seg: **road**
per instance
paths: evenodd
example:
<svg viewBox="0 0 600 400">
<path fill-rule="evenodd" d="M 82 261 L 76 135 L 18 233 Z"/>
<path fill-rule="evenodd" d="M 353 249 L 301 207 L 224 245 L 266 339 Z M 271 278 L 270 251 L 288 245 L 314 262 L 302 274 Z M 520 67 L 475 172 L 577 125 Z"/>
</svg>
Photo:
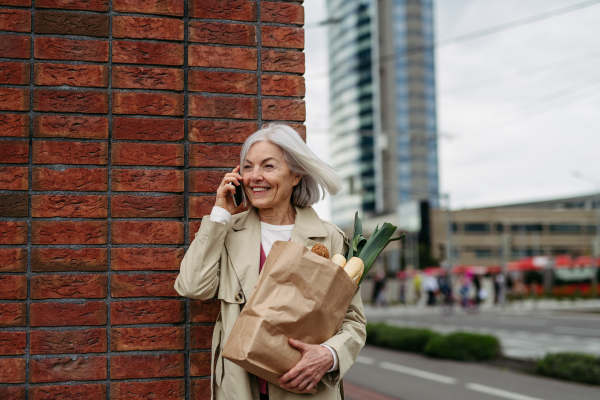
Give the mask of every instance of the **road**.
<svg viewBox="0 0 600 400">
<path fill-rule="evenodd" d="M 344 377 L 346 399 L 351 400 L 490 400 L 600 400 L 600 387 L 596 387 L 572 383 L 505 370 L 483 364 L 428 359 L 422 356 L 366 346 L 355 363 Z"/>
<path fill-rule="evenodd" d="M 481 310 L 477 315 L 469 315 L 461 310 L 452 315 L 442 315 L 436 308 L 398 307 L 378 308 L 364 307 L 368 322 L 385 322 L 392 325 L 414 327 L 426 327 L 439 332 L 446 333 L 460 330 L 478 333 L 492 334 L 500 338 L 505 356 L 520 358 L 536 358 L 552 352 L 579 352 L 600 355 L 600 313 L 557 311 L 550 309 L 493 309 Z"/>
</svg>

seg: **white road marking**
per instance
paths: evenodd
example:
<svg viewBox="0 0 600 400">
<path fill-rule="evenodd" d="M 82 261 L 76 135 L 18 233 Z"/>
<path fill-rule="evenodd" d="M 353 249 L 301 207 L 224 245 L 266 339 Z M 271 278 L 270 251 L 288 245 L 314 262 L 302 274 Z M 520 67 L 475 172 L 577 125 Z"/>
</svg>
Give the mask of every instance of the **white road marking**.
<svg viewBox="0 0 600 400">
<path fill-rule="evenodd" d="M 414 376 L 430 380 L 447 384 L 454 384 L 458 381 L 456 378 L 450 377 L 429 372 L 418 369 L 413 368 L 391 363 L 387 362 L 381 362 L 379 365 L 380 368 L 385 369 L 392 371 Z"/>
<path fill-rule="evenodd" d="M 356 358 L 355 362 L 368 365 L 374 365 L 376 360 L 370 357 L 360 356 L 360 355 Z"/>
<path fill-rule="evenodd" d="M 500 397 L 513 400 L 542 400 L 542 399 L 524 395 L 517 393 L 487 386 L 474 383 L 469 383 L 465 385 L 466 388 L 471 390 L 488 394 Z"/>
<path fill-rule="evenodd" d="M 600 329 L 569 327 L 557 326 L 553 328 L 553 332 L 561 334 L 575 334 L 592 336 L 596 337 L 600 337 Z"/>
</svg>

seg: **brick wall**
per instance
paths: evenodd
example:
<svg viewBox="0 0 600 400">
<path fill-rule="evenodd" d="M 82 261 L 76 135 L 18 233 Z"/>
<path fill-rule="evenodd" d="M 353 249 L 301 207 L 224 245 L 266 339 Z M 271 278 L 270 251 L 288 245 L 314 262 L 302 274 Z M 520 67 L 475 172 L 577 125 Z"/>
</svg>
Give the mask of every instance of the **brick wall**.
<svg viewBox="0 0 600 400">
<path fill-rule="evenodd" d="M 303 129 L 304 103 L 303 7 L 301 1 L 177 0 L 0 0 L 0 399 L 209 399 L 210 339 L 218 308 L 217 301 L 194 301 L 178 297 L 172 287 L 185 250 L 213 203 L 214 193 L 224 172 L 237 165 L 241 142 L 266 121 L 281 120 Z"/>
</svg>

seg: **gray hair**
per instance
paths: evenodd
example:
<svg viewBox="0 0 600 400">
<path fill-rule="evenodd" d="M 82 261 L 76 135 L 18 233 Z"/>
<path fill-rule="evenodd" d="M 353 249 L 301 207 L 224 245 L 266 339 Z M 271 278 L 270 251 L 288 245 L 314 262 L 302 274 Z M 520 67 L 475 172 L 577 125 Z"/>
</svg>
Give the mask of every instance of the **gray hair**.
<svg viewBox="0 0 600 400">
<path fill-rule="evenodd" d="M 264 141 L 279 146 L 282 150 L 291 172 L 302 176 L 300 181 L 294 188 L 292 192 L 292 204 L 302 207 L 311 206 L 325 196 L 325 190 L 332 196 L 338 193 L 341 189 L 342 180 L 336 170 L 320 159 L 309 149 L 300 136 L 294 129 L 286 125 L 273 123 L 257 131 L 247 138 L 242 148 L 240 156 L 240 166 L 242 166 L 250 149 L 254 144 Z M 243 201 L 246 201 L 245 192 Z"/>
</svg>

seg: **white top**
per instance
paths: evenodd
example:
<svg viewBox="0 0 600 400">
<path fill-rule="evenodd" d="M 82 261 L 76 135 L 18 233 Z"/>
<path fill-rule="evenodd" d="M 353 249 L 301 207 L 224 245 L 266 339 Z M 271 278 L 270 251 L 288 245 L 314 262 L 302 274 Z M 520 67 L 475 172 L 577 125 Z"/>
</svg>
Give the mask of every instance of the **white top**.
<svg viewBox="0 0 600 400">
<path fill-rule="evenodd" d="M 290 241 L 294 225 L 273 225 L 265 223 L 261 221 L 261 243 L 266 257 L 268 255 L 275 241 Z M 215 206 L 212 210 L 210 217 L 211 221 L 226 225 L 230 223 L 232 216 L 228 211 L 223 208 Z M 330 346 L 322 344 L 322 346 L 328 349 L 331 353 L 334 359 L 334 366 L 327 372 L 336 371 L 339 367 L 339 361 L 336 351 Z"/>
</svg>

